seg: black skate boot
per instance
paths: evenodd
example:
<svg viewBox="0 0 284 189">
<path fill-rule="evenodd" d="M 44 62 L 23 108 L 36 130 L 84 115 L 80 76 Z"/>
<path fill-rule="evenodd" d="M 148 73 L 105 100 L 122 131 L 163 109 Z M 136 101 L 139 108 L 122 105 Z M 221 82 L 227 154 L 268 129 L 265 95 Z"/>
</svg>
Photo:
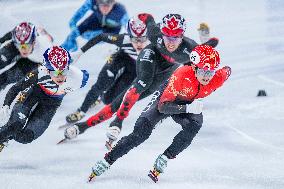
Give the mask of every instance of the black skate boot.
<svg viewBox="0 0 284 189">
<path fill-rule="evenodd" d="M 70 124 L 71 123 L 75 123 L 81 120 L 85 115 L 85 113 L 79 109 L 77 111 L 66 116 L 66 122 Z"/>
</svg>

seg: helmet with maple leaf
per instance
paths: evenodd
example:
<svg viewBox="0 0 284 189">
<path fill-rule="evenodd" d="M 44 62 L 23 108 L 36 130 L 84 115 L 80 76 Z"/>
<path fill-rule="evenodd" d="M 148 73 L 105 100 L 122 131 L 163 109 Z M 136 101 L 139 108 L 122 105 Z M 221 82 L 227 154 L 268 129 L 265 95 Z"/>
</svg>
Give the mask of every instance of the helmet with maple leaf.
<svg viewBox="0 0 284 189">
<path fill-rule="evenodd" d="M 186 25 L 185 20 L 181 15 L 177 14 L 167 14 L 167 15 L 163 17 L 162 22 L 160 26 L 161 31 L 164 35 L 172 37 L 179 37 L 183 36 L 184 33 L 186 29 Z"/>
</svg>

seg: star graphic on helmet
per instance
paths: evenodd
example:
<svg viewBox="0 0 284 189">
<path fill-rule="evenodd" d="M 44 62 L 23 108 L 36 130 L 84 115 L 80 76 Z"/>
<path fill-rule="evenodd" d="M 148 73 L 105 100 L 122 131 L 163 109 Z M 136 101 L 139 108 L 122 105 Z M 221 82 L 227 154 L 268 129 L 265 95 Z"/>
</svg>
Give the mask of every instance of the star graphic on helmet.
<svg viewBox="0 0 284 189">
<path fill-rule="evenodd" d="M 210 54 L 210 59 L 216 58 L 215 57 L 215 55 L 214 54 Z"/>
</svg>

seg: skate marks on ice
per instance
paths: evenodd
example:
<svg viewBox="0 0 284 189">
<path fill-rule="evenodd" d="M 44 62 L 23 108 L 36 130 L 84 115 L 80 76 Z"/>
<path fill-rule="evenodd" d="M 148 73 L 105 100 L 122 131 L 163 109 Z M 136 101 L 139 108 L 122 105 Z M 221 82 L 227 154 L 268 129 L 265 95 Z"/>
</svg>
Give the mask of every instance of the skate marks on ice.
<svg viewBox="0 0 284 189">
<path fill-rule="evenodd" d="M 15 170 L 19 171 L 22 170 L 20 171 L 27 170 L 32 170 L 30 171 L 37 170 L 38 168 L 38 167 L 34 165 L 30 165 L 25 162 L 26 163 L 19 164 L 21 163 L 15 163 L 1 164 L 0 166 L 0 170 L 11 171 L 15 171 Z"/>
<path fill-rule="evenodd" d="M 269 77 L 262 75 L 258 75 L 258 79 L 259 78 L 264 81 L 278 86 L 280 87 L 284 87 L 284 82 L 282 82 L 272 79 Z M 284 65 L 283 67 L 283 71 L 281 72 L 284 72 Z"/>
<path fill-rule="evenodd" d="M 249 134 L 244 132 L 239 129 L 237 129 L 237 128 L 230 125 L 231 124 L 226 124 L 225 126 L 235 132 L 243 138 L 250 142 L 254 143 L 261 146 L 262 147 L 267 148 L 273 150 L 277 150 L 278 152 L 278 150 L 282 152 L 284 152 L 284 148 L 278 147 L 278 146 L 267 143 L 266 143 L 262 141 L 261 140 L 249 135 Z"/>
</svg>

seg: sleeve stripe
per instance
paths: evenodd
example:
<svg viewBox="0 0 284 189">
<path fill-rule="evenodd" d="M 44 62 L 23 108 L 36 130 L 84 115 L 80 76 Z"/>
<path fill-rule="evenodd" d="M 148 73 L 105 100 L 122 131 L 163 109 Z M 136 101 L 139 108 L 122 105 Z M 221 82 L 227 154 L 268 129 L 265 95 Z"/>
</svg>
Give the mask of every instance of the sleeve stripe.
<svg viewBox="0 0 284 189">
<path fill-rule="evenodd" d="M 80 88 L 84 87 L 86 85 L 89 78 L 89 73 L 85 70 L 80 70 L 83 72 L 83 76 L 82 83 Z"/>
</svg>

